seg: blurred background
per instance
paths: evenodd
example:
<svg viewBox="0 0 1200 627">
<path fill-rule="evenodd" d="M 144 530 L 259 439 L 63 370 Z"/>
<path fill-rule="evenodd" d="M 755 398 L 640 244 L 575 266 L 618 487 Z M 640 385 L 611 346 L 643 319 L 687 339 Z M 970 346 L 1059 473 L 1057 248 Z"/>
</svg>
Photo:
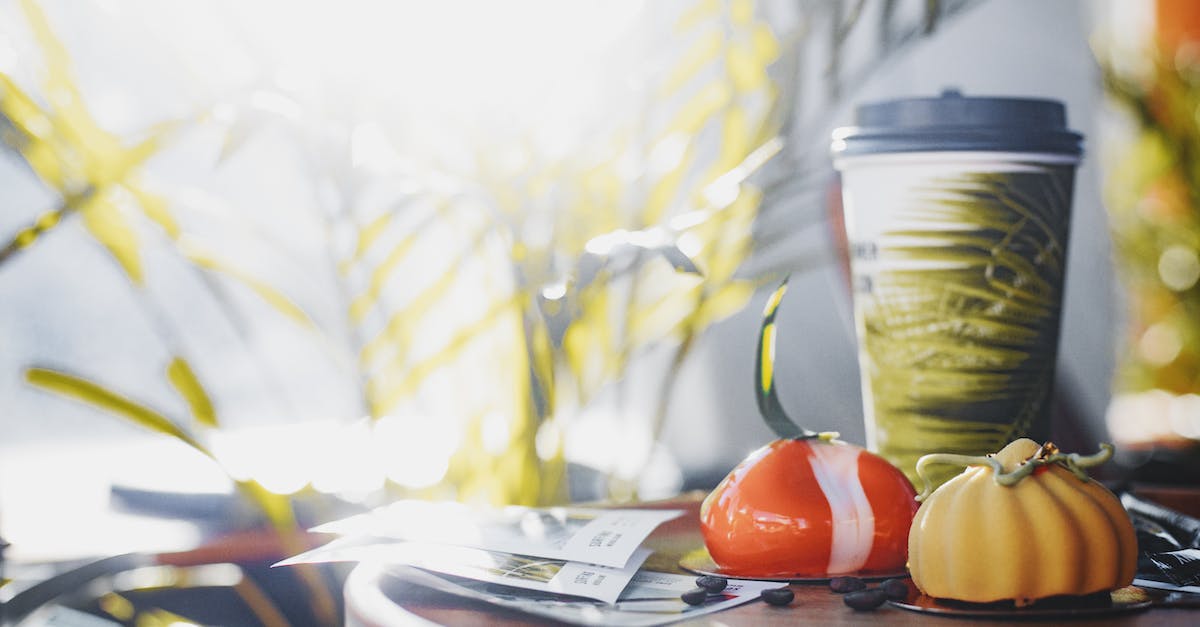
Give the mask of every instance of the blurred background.
<svg viewBox="0 0 1200 627">
<path fill-rule="evenodd" d="M 221 495 L 238 496 L 278 528 L 336 507 L 367 506 L 406 496 L 524 504 L 663 497 L 712 486 L 746 454 L 772 438 L 756 412 L 751 376 L 762 304 L 781 279 L 793 277 L 778 319 L 777 375 L 784 405 L 804 425 L 864 444 L 853 322 L 843 263 L 837 182 L 827 154 L 831 129 L 850 123 L 857 103 L 961 89 L 965 95 L 1051 98 L 1065 102 L 1070 126 L 1086 135 L 1086 157 L 1077 175 L 1059 369 L 1056 429 L 1074 450 L 1115 439 L 1123 446 L 1122 473 L 1153 477 L 1165 454 L 1175 480 L 1197 480 L 1187 461 L 1200 435 L 1200 338 L 1197 122 L 1200 20 L 1189 2 L 986 0 L 773 0 L 344 2 L 2 1 L 0 5 L 0 466 L 0 535 L 12 544 L 7 555 L 33 561 L 178 546 L 190 528 L 140 513 L 174 514 Z M 80 530 L 81 511 L 108 516 Z"/>
</svg>

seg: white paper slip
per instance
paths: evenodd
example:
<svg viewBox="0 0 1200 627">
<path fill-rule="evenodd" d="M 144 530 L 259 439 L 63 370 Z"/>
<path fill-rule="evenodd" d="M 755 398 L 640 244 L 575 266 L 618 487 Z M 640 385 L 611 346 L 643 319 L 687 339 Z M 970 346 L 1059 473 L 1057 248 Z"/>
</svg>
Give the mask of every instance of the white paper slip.
<svg viewBox="0 0 1200 627">
<path fill-rule="evenodd" d="M 779 587 L 779 582 L 769 582 L 730 580 L 728 588 L 720 593 L 712 594 L 705 603 L 694 606 L 684 603 L 679 595 L 695 587 L 695 577 L 646 571 L 638 572 L 615 604 L 606 605 L 585 601 L 522 594 L 518 591 L 500 590 L 485 583 L 456 577 L 447 577 L 411 568 L 400 567 L 381 572 L 355 572 L 351 578 L 391 577 L 456 595 L 567 623 L 583 625 L 601 625 L 617 627 L 650 627 L 699 617 L 756 600 L 764 589 Z"/>
<path fill-rule="evenodd" d="M 311 531 L 344 535 L 368 535 L 386 538 L 474 547 L 488 550 L 619 567 L 626 566 L 634 552 L 658 525 L 683 515 L 681 510 L 599 509 L 565 507 L 547 508 L 510 507 L 480 509 L 457 503 L 404 500 L 358 515 L 317 526 Z"/>
<path fill-rule="evenodd" d="M 389 566 L 407 565 L 474 580 L 542 592 L 583 597 L 610 603 L 614 603 L 652 551 L 639 548 L 625 566 L 619 568 L 466 547 L 362 537 L 345 537 L 275 564 L 281 566 L 309 563 L 351 561 Z"/>
</svg>

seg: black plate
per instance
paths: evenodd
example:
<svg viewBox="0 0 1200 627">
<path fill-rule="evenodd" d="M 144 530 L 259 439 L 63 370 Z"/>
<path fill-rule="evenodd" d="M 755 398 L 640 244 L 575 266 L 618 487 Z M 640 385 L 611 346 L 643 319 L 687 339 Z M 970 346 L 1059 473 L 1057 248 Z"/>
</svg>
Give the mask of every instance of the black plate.
<svg viewBox="0 0 1200 627">
<path fill-rule="evenodd" d="M 748 580 L 767 581 L 785 583 L 828 583 L 832 578 L 840 576 L 853 576 L 868 581 L 880 581 L 891 578 L 905 578 L 909 575 L 905 570 L 883 573 L 874 572 L 870 573 L 848 573 L 836 575 L 811 576 L 803 575 L 784 575 L 769 577 L 749 577 L 725 572 L 713 561 L 706 548 L 700 548 L 685 554 L 679 561 L 679 566 L 685 570 L 702 575 L 708 575 Z"/>
<path fill-rule="evenodd" d="M 892 605 L 909 611 L 965 618 L 988 618 L 1004 620 L 1067 618 L 1102 616 L 1140 611 L 1149 608 L 1153 603 L 1152 597 L 1142 588 L 1130 586 L 1116 590 L 1108 594 L 1091 595 L 1086 597 L 1060 597 L 1037 602 L 1029 606 L 1017 608 L 1010 602 L 988 603 L 969 603 L 935 599 L 920 592 L 911 581 L 907 581 L 909 595 L 902 601 L 890 601 Z"/>
</svg>

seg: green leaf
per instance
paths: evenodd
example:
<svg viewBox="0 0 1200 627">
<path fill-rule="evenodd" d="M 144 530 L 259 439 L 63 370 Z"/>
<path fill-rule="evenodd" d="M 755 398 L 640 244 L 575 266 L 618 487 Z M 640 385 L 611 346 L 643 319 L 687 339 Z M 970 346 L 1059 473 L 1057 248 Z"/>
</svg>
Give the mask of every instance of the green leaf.
<svg viewBox="0 0 1200 627">
<path fill-rule="evenodd" d="M 26 381 L 36 387 L 118 415 L 146 429 L 170 436 L 186 444 L 207 455 L 211 455 L 198 441 L 168 418 L 158 412 L 106 388 L 99 384 L 76 376 L 55 370 L 37 367 L 31 367 L 26 370 L 25 375 Z"/>
<path fill-rule="evenodd" d="M 778 308 L 787 289 L 787 278 L 773 293 L 764 308 L 763 319 L 760 330 L 756 355 L 755 382 L 757 404 L 764 421 L 780 438 L 816 437 L 818 434 L 800 426 L 788 416 L 779 400 L 775 382 L 776 316 Z"/>
<path fill-rule="evenodd" d="M 168 379 L 188 404 L 192 414 L 197 423 L 207 427 L 217 428 L 219 425 L 212 401 L 194 373 L 187 361 L 180 357 L 174 357 L 167 369 Z"/>
</svg>

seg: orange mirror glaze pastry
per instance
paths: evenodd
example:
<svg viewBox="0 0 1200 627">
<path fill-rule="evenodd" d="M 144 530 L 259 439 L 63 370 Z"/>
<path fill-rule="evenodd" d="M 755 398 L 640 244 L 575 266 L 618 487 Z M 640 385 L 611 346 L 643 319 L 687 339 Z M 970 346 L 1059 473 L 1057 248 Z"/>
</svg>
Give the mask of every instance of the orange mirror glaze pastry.
<svg viewBox="0 0 1200 627">
<path fill-rule="evenodd" d="M 854 445 L 823 438 L 779 439 L 749 455 L 709 495 L 701 506 L 702 533 L 710 555 L 725 575 L 749 577 L 819 577 L 856 573 L 903 571 L 906 561 L 909 529 L 918 505 L 913 487 L 902 473 L 882 458 Z"/>
</svg>

